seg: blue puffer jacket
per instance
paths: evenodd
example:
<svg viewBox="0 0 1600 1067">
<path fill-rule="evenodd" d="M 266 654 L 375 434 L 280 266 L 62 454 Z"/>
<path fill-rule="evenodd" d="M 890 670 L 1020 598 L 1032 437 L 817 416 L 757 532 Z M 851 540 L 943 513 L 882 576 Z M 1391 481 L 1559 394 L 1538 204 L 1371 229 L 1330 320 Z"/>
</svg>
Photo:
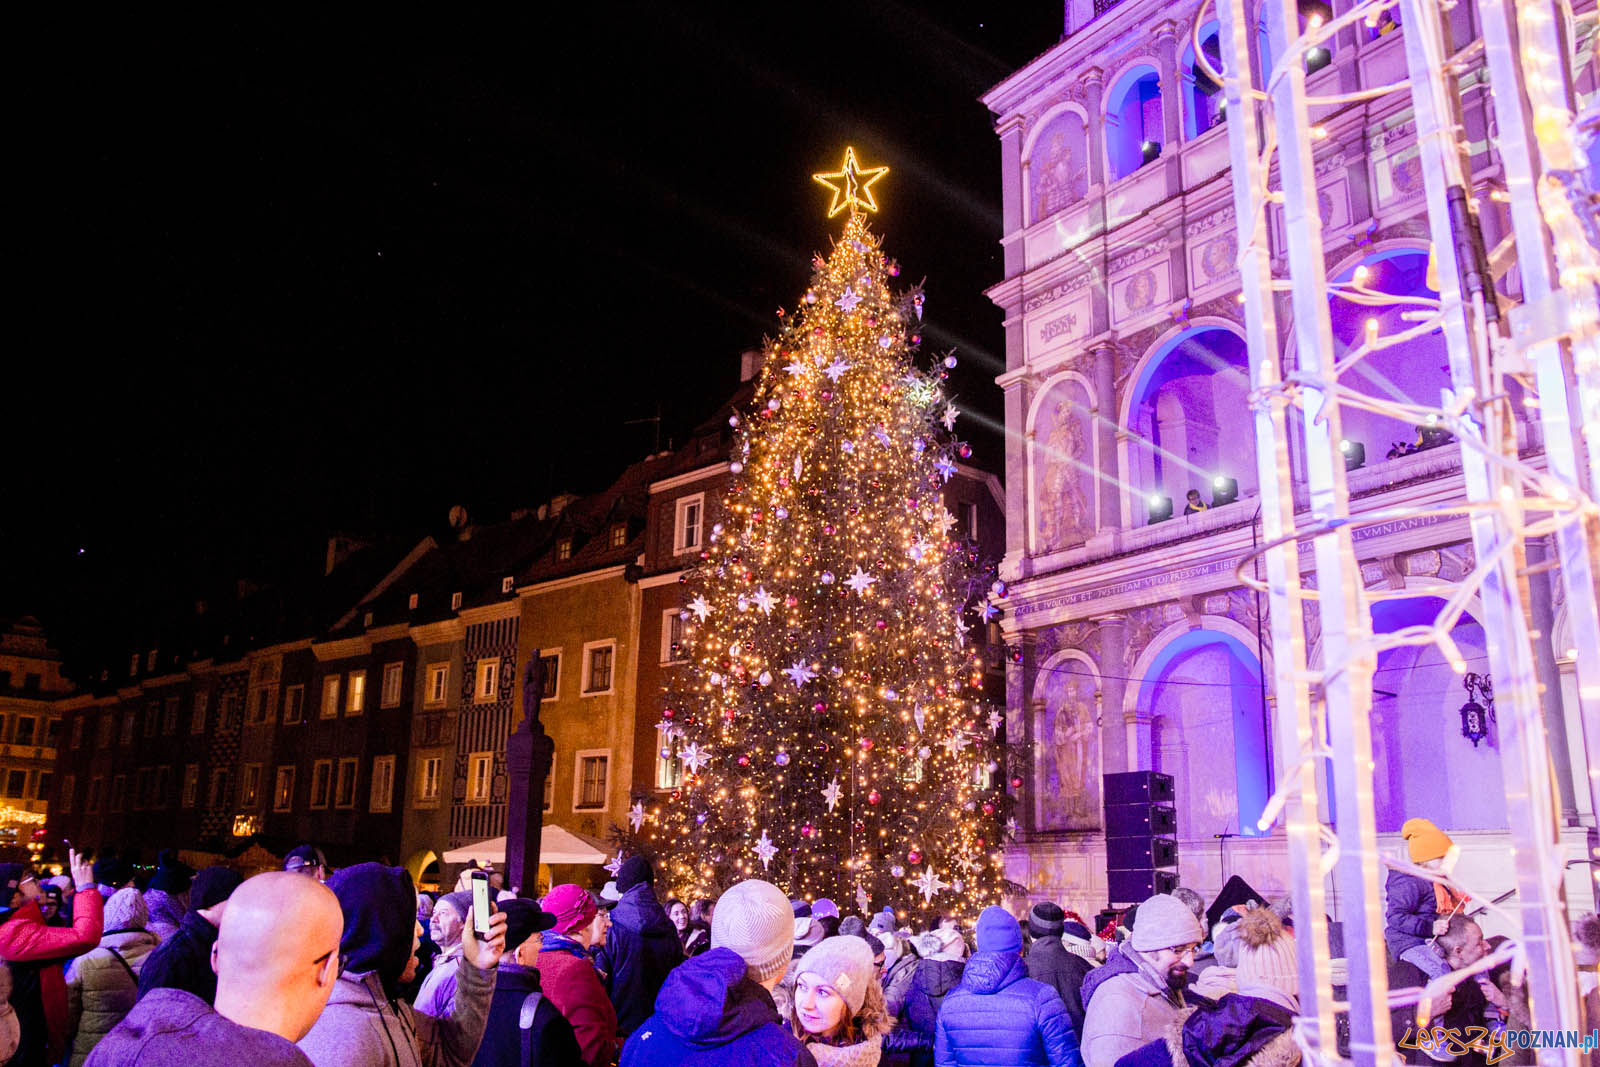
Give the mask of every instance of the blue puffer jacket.
<svg viewBox="0 0 1600 1067">
<path fill-rule="evenodd" d="M 1405 952 L 1433 936 L 1433 925 L 1438 916 L 1436 894 L 1433 884 L 1421 878 L 1396 870 L 1390 870 L 1386 881 L 1385 940 L 1389 952 L 1397 959 Z"/>
<path fill-rule="evenodd" d="M 720 947 L 693 958 L 674 969 L 667 978 L 656 1001 L 656 1009 L 628 1039 L 622 1051 L 619 1067 L 817 1067 L 813 1056 L 781 1021 L 769 991 L 747 977 L 745 960 L 732 950 Z"/>
<path fill-rule="evenodd" d="M 1027 1064 L 1054 1067 L 1083 1067 L 1077 1039 L 1057 991 L 1028 977 L 1025 964 L 1019 952 L 978 952 L 968 961 L 960 984 L 945 1000 L 938 1017 L 935 1044 L 935 1061 L 938 1067 L 1022 1067 Z"/>
<path fill-rule="evenodd" d="M 619 1038 L 631 1034 L 646 1018 L 669 972 L 684 960 L 676 929 L 655 897 L 651 884 L 642 883 L 628 889 L 610 915 L 612 924 L 605 946 L 597 953 L 596 964 L 607 977 L 607 989 L 616 1011 Z"/>
</svg>

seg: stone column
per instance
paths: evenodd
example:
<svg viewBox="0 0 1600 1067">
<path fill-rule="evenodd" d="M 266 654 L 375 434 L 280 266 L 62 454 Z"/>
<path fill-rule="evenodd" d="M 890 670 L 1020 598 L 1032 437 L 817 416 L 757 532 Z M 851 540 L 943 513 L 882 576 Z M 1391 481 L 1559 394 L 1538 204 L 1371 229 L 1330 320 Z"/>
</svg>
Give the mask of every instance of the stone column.
<svg viewBox="0 0 1600 1067">
<path fill-rule="evenodd" d="M 1127 617 L 1113 614 L 1096 618 L 1100 633 L 1101 709 L 1101 770 L 1103 774 L 1118 773 L 1131 769 L 1128 758 L 1127 733 L 1123 715 L 1123 706 L 1127 683 L 1124 678 L 1127 623 Z"/>
<path fill-rule="evenodd" d="M 1121 524 L 1119 500 L 1121 481 L 1118 467 L 1117 426 L 1118 406 L 1116 402 L 1114 352 L 1110 343 L 1098 343 L 1091 348 L 1094 386 L 1098 402 L 1093 410 L 1097 477 L 1097 531 L 1119 530 Z"/>
<path fill-rule="evenodd" d="M 544 673 L 539 649 L 533 649 L 522 673 L 523 718 L 507 740 L 506 756 L 509 781 L 506 830 L 506 868 L 507 888 L 516 887 L 527 895 L 533 893 L 537 884 L 542 831 L 544 783 L 550 772 L 555 744 L 543 728 L 539 715 L 544 683 Z"/>
<path fill-rule="evenodd" d="M 1181 76 L 1178 67 L 1177 25 L 1170 21 L 1164 21 L 1154 28 L 1159 62 L 1163 120 L 1162 159 L 1166 174 L 1168 196 L 1178 195 L 1182 190 L 1181 147 Z"/>
<path fill-rule="evenodd" d="M 1028 512 L 1027 503 L 1033 488 L 1028 483 L 1027 460 L 1027 443 L 1019 432 L 1005 434 L 1004 451 L 1007 492 L 1005 496 L 1006 528 L 1006 558 L 1020 562 L 1027 554 Z M 1004 388 L 1005 425 L 1009 428 L 1023 428 L 1027 417 L 1028 391 L 1022 381 L 1013 381 Z"/>
<path fill-rule="evenodd" d="M 1024 189 L 1022 155 L 1023 120 L 1020 114 L 1006 117 L 997 125 L 996 131 L 1000 139 L 1002 171 L 1002 215 L 1004 236 L 1013 234 L 1024 228 Z M 1023 270 L 1025 252 L 1022 241 L 1012 241 L 1003 245 L 1005 277 L 1012 277 Z"/>
<path fill-rule="evenodd" d="M 1029 758 L 1033 776 L 1029 791 L 1024 797 L 1021 827 L 1025 834 L 1034 831 L 1036 805 L 1031 793 L 1042 786 L 1041 767 L 1036 755 L 1032 705 L 1032 694 L 1038 669 L 1036 633 L 1026 632 L 1007 635 L 1006 677 L 1007 709 L 1006 735 L 1008 743 L 1021 746 Z M 1021 650 L 1020 658 L 1013 656 L 1010 650 Z"/>
<path fill-rule="evenodd" d="M 1103 187 L 1107 181 L 1105 150 L 1105 117 L 1103 105 L 1103 69 L 1096 67 L 1088 67 L 1081 73 L 1080 80 L 1084 93 L 1084 105 L 1087 112 L 1086 139 L 1088 143 L 1088 162 L 1087 181 L 1090 187 L 1098 185 Z"/>
</svg>

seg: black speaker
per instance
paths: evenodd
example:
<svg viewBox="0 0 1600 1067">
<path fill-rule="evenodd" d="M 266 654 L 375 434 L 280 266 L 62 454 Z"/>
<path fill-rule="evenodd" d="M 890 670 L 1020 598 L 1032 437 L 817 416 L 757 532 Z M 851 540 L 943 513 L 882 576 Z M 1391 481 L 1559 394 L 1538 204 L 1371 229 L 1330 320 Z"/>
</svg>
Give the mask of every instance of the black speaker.
<svg viewBox="0 0 1600 1067">
<path fill-rule="evenodd" d="M 1175 809 L 1169 805 L 1159 804 L 1107 804 L 1106 809 L 1106 838 L 1121 837 L 1147 837 L 1176 834 Z"/>
<path fill-rule="evenodd" d="M 1125 870 L 1172 867 L 1177 865 L 1176 841 L 1169 837 L 1107 837 L 1107 869 Z"/>
<path fill-rule="evenodd" d="M 1111 904 L 1138 904 L 1157 894 L 1170 894 L 1179 882 L 1175 871 L 1145 869 L 1141 870 L 1108 870 L 1108 889 Z"/>
<path fill-rule="evenodd" d="M 1107 774 L 1103 776 L 1104 804 L 1109 805 L 1152 803 L 1175 803 L 1174 780 L 1171 776 L 1148 771 Z"/>
</svg>

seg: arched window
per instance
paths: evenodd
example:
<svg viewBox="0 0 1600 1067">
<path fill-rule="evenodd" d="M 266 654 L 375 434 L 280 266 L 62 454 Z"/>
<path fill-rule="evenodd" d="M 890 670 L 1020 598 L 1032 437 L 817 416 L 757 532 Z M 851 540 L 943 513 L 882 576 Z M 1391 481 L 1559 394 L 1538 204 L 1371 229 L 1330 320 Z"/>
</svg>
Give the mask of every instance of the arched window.
<svg viewBox="0 0 1600 1067">
<path fill-rule="evenodd" d="M 1139 66 L 1125 74 L 1108 97 L 1106 133 L 1110 178 L 1114 181 L 1127 176 L 1160 155 L 1163 119 L 1159 74 L 1152 66 Z"/>
<path fill-rule="evenodd" d="M 1219 23 L 1213 19 L 1199 30 L 1200 54 L 1205 58 L 1205 65 L 1200 64 L 1197 60 L 1192 41 L 1184 52 L 1182 70 L 1185 134 L 1186 140 L 1192 140 L 1225 119 L 1224 100 L 1221 84 L 1207 74 L 1205 66 L 1218 73 L 1222 70 L 1219 35 Z"/>
<path fill-rule="evenodd" d="M 1128 427 L 1138 438 L 1129 449 L 1129 479 L 1138 495 L 1131 511 L 1135 525 L 1144 523 L 1151 498 L 1169 497 L 1176 515 L 1183 516 L 1186 504 L 1198 511 L 1226 504 L 1257 491 L 1253 420 L 1248 406 L 1249 381 L 1245 341 L 1228 329 L 1203 325 L 1169 340 L 1147 364 L 1133 390 Z"/>
</svg>

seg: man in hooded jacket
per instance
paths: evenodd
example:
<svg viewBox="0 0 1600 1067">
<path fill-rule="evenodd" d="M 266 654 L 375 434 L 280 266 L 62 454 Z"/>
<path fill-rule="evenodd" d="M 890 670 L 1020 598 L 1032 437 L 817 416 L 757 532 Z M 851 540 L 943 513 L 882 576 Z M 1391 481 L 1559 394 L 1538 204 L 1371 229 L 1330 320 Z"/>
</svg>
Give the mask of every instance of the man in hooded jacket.
<svg viewBox="0 0 1600 1067">
<path fill-rule="evenodd" d="M 622 898 L 611 913 L 611 926 L 605 946 L 597 953 L 596 964 L 607 977 L 608 993 L 617 1013 L 617 1037 L 624 1039 L 635 1030 L 650 1013 L 668 973 L 684 960 L 677 931 L 654 894 L 654 869 L 644 856 L 633 856 L 618 869 L 617 886 Z"/>
<path fill-rule="evenodd" d="M 211 866 L 200 872 L 195 878 L 191 890 L 192 910 L 183 917 L 176 932 L 151 953 L 139 973 L 139 995 L 141 999 L 156 988 L 175 988 L 190 992 L 208 1004 L 214 1003 L 217 986 L 216 975 L 211 962 L 211 955 L 228 898 L 243 880 L 238 873 L 222 866 Z"/>
<path fill-rule="evenodd" d="M 0 958 L 8 962 L 12 984 L 10 1002 L 20 1027 L 20 1042 L 11 1064 L 57 1063 L 65 1056 L 68 1027 L 68 998 L 62 963 L 97 946 L 101 937 L 104 899 L 98 891 L 90 866 L 69 849 L 69 864 L 75 886 L 72 927 L 48 927 L 36 902 L 39 892 L 37 881 L 22 864 L 0 863 L 0 942 Z"/>
<path fill-rule="evenodd" d="M 1002 907 L 992 905 L 983 909 L 976 926 L 976 951 L 966 965 L 959 986 L 947 996 L 936 1020 L 935 1061 L 938 1067 L 1026 1067 L 1083 1067 L 1075 1034 L 1059 994 L 1049 986 L 1028 977 L 1022 954 L 1021 930 L 1015 918 Z"/>
<path fill-rule="evenodd" d="M 480 941 L 468 922 L 462 933 L 462 956 L 453 1008 L 448 1016 L 436 1019 L 416 1012 L 398 996 L 415 965 L 415 951 L 420 939 L 414 886 L 406 869 L 366 863 L 340 870 L 326 882 L 338 900 L 345 924 L 339 950 L 347 961 L 324 1011 L 298 1045 L 316 1067 L 343 1067 L 349 1063 L 369 1067 L 466 1067 L 471 1064 L 481 1041 L 496 980 L 496 969 L 504 950 L 506 919 L 496 911 L 487 938 Z"/>
</svg>

